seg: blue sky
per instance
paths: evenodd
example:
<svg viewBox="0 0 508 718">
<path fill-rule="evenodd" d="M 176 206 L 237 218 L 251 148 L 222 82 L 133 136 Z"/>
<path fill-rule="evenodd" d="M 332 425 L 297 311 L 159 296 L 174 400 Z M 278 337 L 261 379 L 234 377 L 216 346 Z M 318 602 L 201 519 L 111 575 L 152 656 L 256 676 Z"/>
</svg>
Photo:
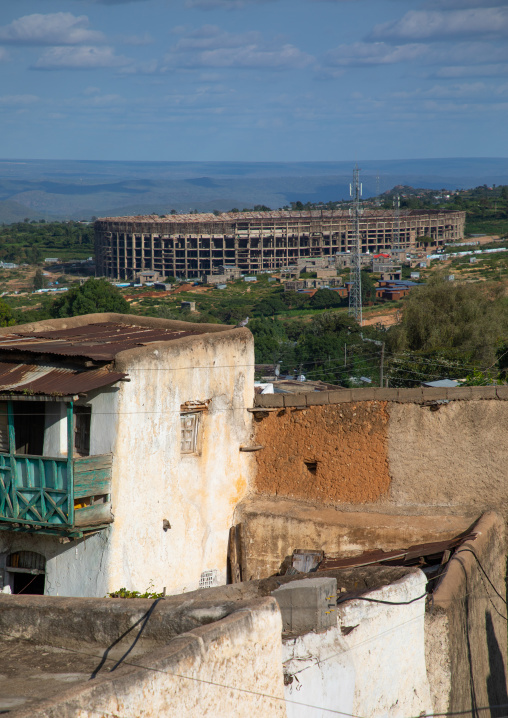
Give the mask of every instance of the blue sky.
<svg viewBox="0 0 508 718">
<path fill-rule="evenodd" d="M 508 157 L 508 0 L 1 0 L 0 29 L 0 157 L 47 159 L 300 161 L 448 157 Z"/>
</svg>

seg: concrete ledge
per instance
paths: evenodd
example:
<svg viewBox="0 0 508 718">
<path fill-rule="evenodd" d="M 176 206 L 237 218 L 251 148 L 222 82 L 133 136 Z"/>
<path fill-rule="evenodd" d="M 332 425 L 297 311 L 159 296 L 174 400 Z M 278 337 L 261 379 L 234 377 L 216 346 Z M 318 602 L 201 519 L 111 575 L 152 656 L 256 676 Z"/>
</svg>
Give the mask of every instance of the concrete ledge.
<svg viewBox="0 0 508 718">
<path fill-rule="evenodd" d="M 303 407 L 307 406 L 307 398 L 311 394 L 295 394 L 291 395 L 290 394 L 286 395 L 283 395 L 284 403 L 284 407 Z"/>
<path fill-rule="evenodd" d="M 419 403 L 425 400 L 424 392 L 428 390 L 419 387 L 413 388 L 400 388 L 397 390 L 397 397 L 391 401 Z M 443 394 L 443 390 L 440 390 L 440 394 Z"/>
<path fill-rule="evenodd" d="M 382 401 L 404 403 L 421 403 L 431 401 L 486 400 L 503 400 L 508 401 L 508 384 L 499 386 L 442 388 L 436 387 L 395 388 L 380 388 L 374 387 L 337 390 L 326 392 L 312 392 L 300 394 L 275 394 L 255 395 L 254 402 L 254 407 L 277 408 L 333 404 L 368 401 Z"/>
<path fill-rule="evenodd" d="M 276 407 L 284 408 L 284 395 L 280 394 L 256 394 L 254 404 L 255 408 L 256 407 L 278 408 Z"/>
<path fill-rule="evenodd" d="M 307 405 L 322 405 L 330 403 L 330 392 L 314 392 L 306 395 L 307 401 Z"/>
</svg>

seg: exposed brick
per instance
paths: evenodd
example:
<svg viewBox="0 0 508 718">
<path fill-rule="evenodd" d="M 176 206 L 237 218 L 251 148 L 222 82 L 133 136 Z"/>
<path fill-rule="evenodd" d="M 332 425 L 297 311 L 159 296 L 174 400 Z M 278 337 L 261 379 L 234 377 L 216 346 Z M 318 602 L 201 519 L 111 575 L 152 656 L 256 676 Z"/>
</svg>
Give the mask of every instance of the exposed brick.
<svg viewBox="0 0 508 718">
<path fill-rule="evenodd" d="M 286 394 L 282 395 L 284 400 L 284 407 L 298 407 L 307 405 L 307 394 Z"/>
<path fill-rule="evenodd" d="M 267 407 L 265 408 L 281 407 L 281 409 L 284 405 L 283 396 L 282 394 L 255 394 L 254 406 L 257 407 Z"/>
<path fill-rule="evenodd" d="M 413 388 L 402 388 L 398 389 L 397 401 L 402 402 L 413 403 L 417 403 L 423 401 L 423 389 L 420 387 Z"/>
<path fill-rule="evenodd" d="M 498 398 L 504 400 L 508 400 L 508 385 L 501 385 L 496 387 L 496 394 Z"/>
<path fill-rule="evenodd" d="M 446 395 L 449 400 L 457 400 L 472 399 L 472 387 L 455 387 L 446 389 Z"/>
<path fill-rule="evenodd" d="M 360 388 L 351 390 L 352 394 L 352 401 L 370 401 L 374 400 L 374 393 L 373 389 L 369 388 Z"/>
<path fill-rule="evenodd" d="M 352 398 L 352 389 L 345 389 L 343 390 L 337 390 L 328 392 L 329 400 L 330 404 L 342 403 L 346 403 L 351 402 Z"/>
<path fill-rule="evenodd" d="M 472 398 L 477 400 L 484 399 L 497 399 L 496 386 L 486 386 L 484 387 L 472 387 Z"/>
<path fill-rule="evenodd" d="M 307 405 L 320 405 L 329 404 L 329 392 L 324 391 L 322 392 L 315 392 L 306 394 L 307 401 Z"/>
</svg>

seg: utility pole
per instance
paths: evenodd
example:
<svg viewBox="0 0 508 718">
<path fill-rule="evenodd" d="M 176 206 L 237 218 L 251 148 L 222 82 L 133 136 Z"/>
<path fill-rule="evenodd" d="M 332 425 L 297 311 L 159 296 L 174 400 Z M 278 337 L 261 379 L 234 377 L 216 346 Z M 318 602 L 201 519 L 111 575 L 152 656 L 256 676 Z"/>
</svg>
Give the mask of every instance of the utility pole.
<svg viewBox="0 0 508 718">
<path fill-rule="evenodd" d="M 384 369 L 384 360 L 385 342 L 382 342 L 381 348 L 380 367 L 380 385 L 381 389 L 383 387 Z"/>
<path fill-rule="evenodd" d="M 350 194 L 353 199 L 352 207 L 349 212 L 352 217 L 353 233 L 353 243 L 351 259 L 351 266 L 350 279 L 352 282 L 349 297 L 349 310 L 348 314 L 353 317 L 362 327 L 362 307 L 361 284 L 361 248 L 360 225 L 360 216 L 362 212 L 360 205 L 360 199 L 362 192 L 362 187 L 359 180 L 359 169 L 356 164 L 353 175 L 353 182 L 350 186 Z"/>
</svg>

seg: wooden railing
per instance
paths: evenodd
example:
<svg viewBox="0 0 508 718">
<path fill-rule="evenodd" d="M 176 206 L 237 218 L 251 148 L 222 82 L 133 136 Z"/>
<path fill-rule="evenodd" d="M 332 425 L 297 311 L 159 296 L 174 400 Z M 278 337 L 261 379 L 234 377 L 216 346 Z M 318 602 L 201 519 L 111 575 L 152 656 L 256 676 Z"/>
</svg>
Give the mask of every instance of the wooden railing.
<svg viewBox="0 0 508 718">
<path fill-rule="evenodd" d="M 95 526 L 111 522 L 111 506 L 110 501 L 112 456 L 108 455 L 91 456 L 73 459 L 15 454 L 0 454 L 0 528 L 9 529 L 39 530 L 46 529 L 69 531 L 77 527 Z"/>
</svg>

